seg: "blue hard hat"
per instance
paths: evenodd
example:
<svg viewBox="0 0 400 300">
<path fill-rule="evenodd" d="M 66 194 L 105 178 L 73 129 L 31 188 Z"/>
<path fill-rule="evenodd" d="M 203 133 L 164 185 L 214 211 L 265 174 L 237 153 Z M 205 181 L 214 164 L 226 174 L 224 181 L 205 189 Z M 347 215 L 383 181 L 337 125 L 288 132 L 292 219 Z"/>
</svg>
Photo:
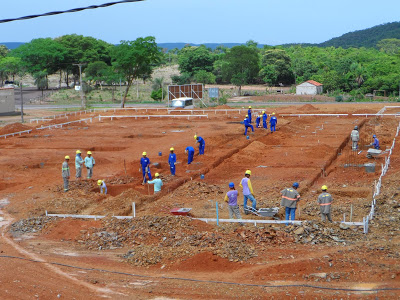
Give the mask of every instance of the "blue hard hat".
<svg viewBox="0 0 400 300">
<path fill-rule="evenodd" d="M 373 138 L 376 138 L 376 135 L 373 135 Z"/>
<path fill-rule="evenodd" d="M 230 182 L 229 185 L 230 188 L 233 188 L 234 187 L 234 183 L 232 182 Z"/>
<path fill-rule="evenodd" d="M 292 186 L 296 188 L 300 187 L 299 186 L 299 183 L 298 182 L 294 182 Z"/>
</svg>

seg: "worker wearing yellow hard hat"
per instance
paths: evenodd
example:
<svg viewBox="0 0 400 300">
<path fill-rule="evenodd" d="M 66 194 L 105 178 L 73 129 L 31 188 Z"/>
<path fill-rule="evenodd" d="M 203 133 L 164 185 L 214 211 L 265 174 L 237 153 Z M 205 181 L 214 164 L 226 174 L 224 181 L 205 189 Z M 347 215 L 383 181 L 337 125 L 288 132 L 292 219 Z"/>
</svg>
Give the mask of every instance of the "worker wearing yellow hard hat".
<svg viewBox="0 0 400 300">
<path fill-rule="evenodd" d="M 327 218 L 329 222 L 332 222 L 331 213 L 331 205 L 333 201 L 332 196 L 327 191 L 328 187 L 324 184 L 321 188 L 322 192 L 318 197 L 317 201 L 320 207 L 321 217 L 321 221 L 325 222 Z"/>
<path fill-rule="evenodd" d="M 81 179 L 82 169 L 83 163 L 84 161 L 81 155 L 81 151 L 80 150 L 76 150 L 75 163 L 76 172 L 76 176 L 75 176 L 77 180 L 79 180 Z"/>
<path fill-rule="evenodd" d="M 162 180 L 158 177 L 160 177 L 159 173 L 155 173 L 155 179 L 153 180 L 148 181 L 148 184 L 154 184 L 154 194 L 155 194 L 161 191 L 161 188 L 163 184 Z"/>
<path fill-rule="evenodd" d="M 143 181 L 142 184 L 145 184 L 147 180 L 146 177 L 147 174 L 148 180 L 151 180 L 152 178 L 150 170 L 150 160 L 147 156 L 147 152 L 145 150 L 142 154 L 142 157 L 140 161 L 141 168 L 140 167 L 139 171 L 141 170 L 142 172 Z"/>
<path fill-rule="evenodd" d="M 84 160 L 84 163 L 87 169 L 87 179 L 91 179 L 93 175 L 93 169 L 95 165 L 95 160 L 92 155 L 92 153 L 91 151 L 87 151 L 87 155 Z"/>
<path fill-rule="evenodd" d="M 275 112 L 273 112 L 271 117 L 270 118 L 270 127 L 271 133 L 275 132 L 276 131 L 277 119 L 275 115 Z"/>
<path fill-rule="evenodd" d="M 251 174 L 251 170 L 246 170 L 245 172 L 245 176 L 241 181 L 240 185 L 243 189 L 244 203 L 244 213 L 247 214 L 251 211 L 255 211 L 256 209 L 256 200 L 254 194 L 254 193 L 250 179 Z M 247 206 L 247 202 L 249 199 L 252 203 L 252 206 L 250 207 Z"/>
<path fill-rule="evenodd" d="M 176 154 L 174 152 L 174 148 L 172 147 L 170 148 L 170 152 L 169 156 L 168 161 L 170 168 L 171 175 L 175 176 L 176 168 L 175 170 L 176 160 Z"/>
<path fill-rule="evenodd" d="M 250 105 L 248 108 L 248 114 L 247 112 L 249 122 L 251 125 L 252 121 L 252 108 Z"/>
<path fill-rule="evenodd" d="M 107 187 L 105 182 L 103 178 L 103 180 L 99 179 L 97 182 L 97 184 L 100 188 L 100 192 L 102 195 L 104 191 L 104 194 L 107 194 Z"/>
<path fill-rule="evenodd" d="M 268 115 L 267 117 L 266 111 L 262 111 L 262 112 L 263 128 L 266 129 L 267 129 L 267 121 Z"/>
<path fill-rule="evenodd" d="M 70 158 L 67 154 L 64 158 L 64 161 L 62 165 L 62 174 L 63 182 L 64 192 L 67 192 L 69 189 L 69 183 L 70 173 L 69 162 Z"/>
<path fill-rule="evenodd" d="M 250 124 L 251 114 L 252 113 L 249 113 L 244 120 L 243 123 L 245 127 L 244 135 L 245 135 L 246 137 L 248 128 L 251 128 L 252 132 L 254 132 L 254 127 Z"/>
</svg>

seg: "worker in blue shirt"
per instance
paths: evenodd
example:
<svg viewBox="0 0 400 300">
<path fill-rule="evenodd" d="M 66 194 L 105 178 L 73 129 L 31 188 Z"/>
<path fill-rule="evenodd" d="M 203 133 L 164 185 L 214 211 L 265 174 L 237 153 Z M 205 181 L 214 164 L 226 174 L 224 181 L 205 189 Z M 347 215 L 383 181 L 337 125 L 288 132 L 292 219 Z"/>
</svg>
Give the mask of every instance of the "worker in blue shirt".
<svg viewBox="0 0 400 300">
<path fill-rule="evenodd" d="M 197 143 L 199 143 L 199 155 L 203 155 L 204 154 L 205 144 L 205 143 L 204 139 L 200 136 L 195 135 L 194 137 L 196 141 L 197 139 Z"/>
<path fill-rule="evenodd" d="M 265 111 L 262 111 L 263 126 L 264 129 L 267 129 L 267 117 L 268 117 Z"/>
<path fill-rule="evenodd" d="M 271 117 L 270 120 L 270 127 L 271 133 L 276 131 L 277 117 L 276 119 L 275 112 L 273 112 Z"/>
<path fill-rule="evenodd" d="M 192 164 L 191 163 L 193 160 L 194 155 L 195 151 L 195 149 L 193 147 L 189 146 L 185 149 L 185 153 L 188 153 L 188 164 Z"/>
<path fill-rule="evenodd" d="M 175 170 L 176 158 L 176 154 L 174 152 L 174 148 L 172 147 L 171 146 L 170 151 L 168 162 L 170 166 L 170 169 L 171 175 L 175 176 Z"/>
<path fill-rule="evenodd" d="M 260 115 L 257 115 L 256 122 L 256 128 L 260 128 L 260 122 L 261 118 Z"/>
<path fill-rule="evenodd" d="M 380 149 L 379 141 L 376 135 L 373 135 L 374 141 L 372 144 L 372 145 L 374 148 L 375 149 Z"/>
<path fill-rule="evenodd" d="M 244 120 L 245 130 L 244 135 L 247 135 L 247 130 L 249 127 L 253 130 L 251 131 L 254 132 L 254 128 L 249 122 L 248 115 L 246 115 L 246 118 Z"/>
<path fill-rule="evenodd" d="M 248 108 L 248 116 L 249 122 L 251 125 L 252 121 L 252 108 L 250 105 Z"/>
<path fill-rule="evenodd" d="M 150 171 L 150 161 L 148 157 L 146 152 L 143 152 L 142 154 L 143 156 L 140 161 L 143 178 L 143 182 L 142 184 L 146 183 L 146 172 L 149 180 L 152 180 L 152 177 Z"/>
</svg>

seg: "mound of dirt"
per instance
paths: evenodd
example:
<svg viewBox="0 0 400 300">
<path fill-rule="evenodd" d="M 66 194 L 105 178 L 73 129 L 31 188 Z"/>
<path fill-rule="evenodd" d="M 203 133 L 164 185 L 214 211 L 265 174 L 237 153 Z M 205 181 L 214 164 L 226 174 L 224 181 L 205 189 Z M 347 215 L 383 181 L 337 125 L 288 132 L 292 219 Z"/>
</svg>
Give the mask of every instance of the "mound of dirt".
<svg viewBox="0 0 400 300">
<path fill-rule="evenodd" d="M 0 135 L 12 133 L 23 131 L 27 130 L 32 129 L 32 128 L 26 125 L 19 123 L 13 123 L 5 126 L 0 129 Z"/>
<path fill-rule="evenodd" d="M 319 109 L 310 104 L 305 104 L 307 105 L 304 105 L 298 108 L 299 111 L 305 112 L 314 111 L 318 111 Z"/>
<path fill-rule="evenodd" d="M 248 146 L 244 149 L 243 150 L 243 151 L 252 155 L 256 155 L 263 152 L 267 150 L 267 146 L 263 143 L 258 141 L 254 141 Z"/>
</svg>

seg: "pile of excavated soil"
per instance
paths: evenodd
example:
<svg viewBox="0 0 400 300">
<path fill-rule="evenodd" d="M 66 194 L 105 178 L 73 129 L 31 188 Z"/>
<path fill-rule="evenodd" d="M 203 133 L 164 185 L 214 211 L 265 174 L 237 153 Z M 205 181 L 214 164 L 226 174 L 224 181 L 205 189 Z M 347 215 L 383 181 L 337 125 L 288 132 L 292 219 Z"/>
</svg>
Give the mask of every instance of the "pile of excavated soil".
<svg viewBox="0 0 400 300">
<path fill-rule="evenodd" d="M 26 125 L 19 123 L 14 123 L 6 125 L 0 129 L 0 135 L 12 133 L 23 131 L 27 130 L 32 129 L 32 128 Z"/>
<path fill-rule="evenodd" d="M 310 104 L 306 104 L 298 108 L 299 111 L 306 112 L 311 111 L 315 111 L 319 110 L 319 109 Z"/>
</svg>

